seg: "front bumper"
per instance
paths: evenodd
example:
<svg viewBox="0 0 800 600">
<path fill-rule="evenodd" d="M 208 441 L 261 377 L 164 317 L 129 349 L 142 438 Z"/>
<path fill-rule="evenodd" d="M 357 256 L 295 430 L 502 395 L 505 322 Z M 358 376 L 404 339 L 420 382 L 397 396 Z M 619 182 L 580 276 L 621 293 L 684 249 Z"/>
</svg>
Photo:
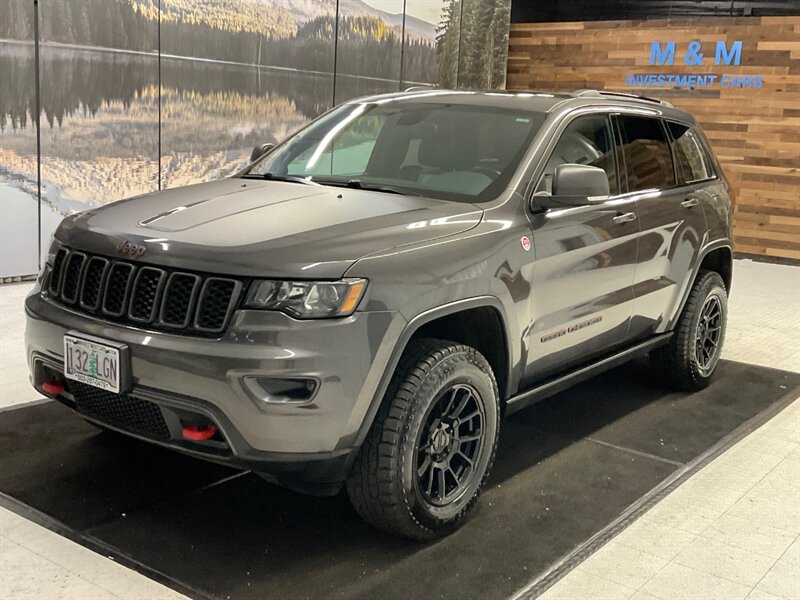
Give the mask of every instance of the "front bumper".
<svg viewBox="0 0 800 600">
<path fill-rule="evenodd" d="M 345 477 L 360 428 L 376 396 L 385 370 L 406 321 L 396 312 L 361 312 L 342 319 L 299 321 L 278 312 L 238 310 L 225 334 L 217 340 L 148 331 L 102 321 L 60 306 L 41 296 L 38 286 L 26 300 L 26 348 L 34 386 L 40 390 L 45 377 L 63 364 L 63 335 L 70 331 L 128 345 L 130 351 L 131 397 L 158 405 L 168 423 L 172 423 L 169 440 L 149 440 L 219 462 L 224 462 L 280 478 L 287 474 L 295 478 L 324 482 L 339 481 Z M 277 379 L 308 379 L 318 383 L 311 399 L 298 403 L 272 403 L 258 397 L 244 379 L 254 377 Z M 174 429 L 175 415 L 201 414 L 216 424 L 224 441 L 223 446 L 185 441 Z M 68 394 L 60 400 L 71 403 Z"/>
</svg>

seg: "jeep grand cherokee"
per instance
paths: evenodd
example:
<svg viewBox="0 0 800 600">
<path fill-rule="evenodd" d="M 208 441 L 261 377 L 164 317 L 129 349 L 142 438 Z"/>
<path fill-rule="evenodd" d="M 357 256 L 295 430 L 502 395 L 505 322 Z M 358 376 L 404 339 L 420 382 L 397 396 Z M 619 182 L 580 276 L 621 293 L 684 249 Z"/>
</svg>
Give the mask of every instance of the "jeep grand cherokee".
<svg viewBox="0 0 800 600">
<path fill-rule="evenodd" d="M 251 165 L 232 178 L 144 195 L 66 218 L 58 229 L 36 288 L 27 299 L 27 349 L 34 387 L 97 425 L 196 456 L 248 469 L 280 484 L 311 493 L 335 494 L 344 484 L 356 510 L 371 524 L 404 536 L 429 540 L 459 527 L 476 502 L 493 462 L 503 416 L 631 358 L 649 354 L 653 367 L 674 387 L 691 391 L 707 386 L 721 353 L 731 277 L 730 188 L 694 118 L 664 102 L 591 90 L 572 94 L 502 93 L 426 90 L 363 98 L 338 106 L 277 146 L 257 147 Z"/>
</svg>

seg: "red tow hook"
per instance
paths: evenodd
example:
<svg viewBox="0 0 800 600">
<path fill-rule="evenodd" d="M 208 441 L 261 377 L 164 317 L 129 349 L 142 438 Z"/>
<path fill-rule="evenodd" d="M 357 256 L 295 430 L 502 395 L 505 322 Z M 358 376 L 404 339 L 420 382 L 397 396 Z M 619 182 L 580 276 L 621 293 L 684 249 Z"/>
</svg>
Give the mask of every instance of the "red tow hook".
<svg viewBox="0 0 800 600">
<path fill-rule="evenodd" d="M 42 390 L 47 394 L 53 396 L 57 396 L 63 394 L 65 390 L 65 386 L 63 381 L 55 379 L 51 379 L 53 380 L 45 381 L 42 385 Z"/>
<path fill-rule="evenodd" d="M 216 426 L 212 425 L 203 426 L 193 425 L 185 425 L 182 430 L 183 437 L 189 440 L 196 441 L 202 441 L 210 439 L 216 434 L 217 430 Z"/>
</svg>

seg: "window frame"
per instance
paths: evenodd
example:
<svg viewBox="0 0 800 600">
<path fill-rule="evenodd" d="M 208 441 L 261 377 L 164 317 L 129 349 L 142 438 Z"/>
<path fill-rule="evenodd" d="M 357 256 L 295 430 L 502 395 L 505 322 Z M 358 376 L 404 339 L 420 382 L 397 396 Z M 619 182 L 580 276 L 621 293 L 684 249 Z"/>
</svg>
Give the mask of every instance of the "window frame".
<svg viewBox="0 0 800 600">
<path fill-rule="evenodd" d="M 696 125 L 675 119 L 663 118 L 664 127 L 670 140 L 670 150 L 672 154 L 674 168 L 675 172 L 677 187 L 685 187 L 692 186 L 716 180 L 719 178 L 715 164 L 712 159 L 712 155 L 707 147 L 704 139 Z M 675 157 L 675 151 L 674 146 L 677 142 L 673 135 L 668 124 L 673 123 L 685 127 L 692 132 L 698 148 L 703 156 L 708 171 L 710 175 L 706 178 L 678 183 L 678 162 Z"/>
<path fill-rule="evenodd" d="M 666 120 L 663 116 L 634 113 L 618 112 L 613 115 L 616 127 L 616 131 L 619 136 L 618 143 L 618 148 L 622 162 L 625 166 L 624 174 L 626 194 L 638 194 L 647 193 L 651 191 L 667 191 L 684 187 L 688 184 L 679 184 L 678 179 L 677 164 L 673 153 L 672 140 L 669 129 L 666 125 Z M 668 186 L 654 188 L 643 190 L 630 191 L 628 176 L 627 166 L 624 162 L 623 144 L 626 138 L 624 126 L 621 121 L 625 116 L 651 119 L 658 122 L 667 143 L 670 159 L 672 164 L 673 180 L 673 184 Z M 685 123 L 672 119 L 671 121 L 685 125 Z"/>
<path fill-rule="evenodd" d="M 618 197 L 624 194 L 620 174 L 620 164 L 619 146 L 612 118 L 613 114 L 612 110 L 603 109 L 582 112 L 568 116 L 561 123 L 556 135 L 552 139 L 543 158 L 535 172 L 536 176 L 531 178 L 529 185 L 529 191 L 525 196 L 529 198 L 535 194 L 546 174 L 545 170 L 549 162 L 568 128 L 575 122 L 583 118 L 603 117 L 606 122 L 610 136 L 610 142 L 613 148 L 612 154 L 614 163 L 617 192 L 608 196 L 609 199 Z"/>
</svg>

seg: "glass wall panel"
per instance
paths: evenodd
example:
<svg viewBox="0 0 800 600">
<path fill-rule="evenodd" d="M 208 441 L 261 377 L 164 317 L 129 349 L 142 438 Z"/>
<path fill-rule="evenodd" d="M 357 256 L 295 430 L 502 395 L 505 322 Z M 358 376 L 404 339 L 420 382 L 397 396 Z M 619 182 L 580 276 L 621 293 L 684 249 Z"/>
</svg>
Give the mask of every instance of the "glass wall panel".
<svg viewBox="0 0 800 600">
<path fill-rule="evenodd" d="M 253 147 L 258 143 L 277 142 L 329 108 L 333 97 L 333 73 L 335 1 L 269 0 L 235 3 L 219 0 L 162 0 L 162 181 L 164 188 L 211 180 L 231 174 L 246 164 Z"/>
<path fill-rule="evenodd" d="M 41 161 L 43 212 L 57 217 L 157 189 L 158 125 L 158 12 L 151 2 L 131 2 L 127 0 L 39 0 L 41 125 L 42 129 Z M 54 222 L 42 220 L 43 244 L 47 242 L 54 228 Z"/>
<path fill-rule="evenodd" d="M 505 87 L 506 68 L 508 48 L 511 0 L 461 0 L 463 5 L 461 13 L 460 46 L 458 65 L 458 86 L 462 88 L 477 89 L 499 89 Z"/>
<path fill-rule="evenodd" d="M 439 30 L 439 26 L 443 21 L 448 4 L 448 0 L 405 0 L 405 42 L 403 54 L 402 82 L 401 87 L 406 88 L 423 84 L 440 84 L 439 64 L 440 58 L 437 48 L 437 37 Z M 455 66 L 451 71 L 455 74 Z"/>
<path fill-rule="evenodd" d="M 35 0 L 6 0 L 0 26 L 0 57 L 3 79 L 0 89 L 0 146 L 1 276 L 28 275 L 38 270 L 40 233 L 45 251 L 52 232 L 64 215 L 163 187 L 183 185 L 227 176 L 245 165 L 254 144 L 280 141 L 334 104 L 356 96 L 393 91 L 420 85 L 483 88 L 503 87 L 511 0 L 187 0 L 40 0 L 38 12 L 40 69 L 38 96 L 35 78 Z M 37 159 L 36 100 L 40 102 L 41 148 Z"/>
<path fill-rule="evenodd" d="M 367 0 L 357 3 L 339 3 L 335 102 L 340 103 L 354 97 L 378 93 L 396 92 L 400 89 L 401 59 L 404 17 L 402 0 Z"/>
<path fill-rule="evenodd" d="M 34 19 L 33 0 L 6 0 L 0 20 L 0 109 L 0 278 L 35 274 L 38 269 L 38 212 L 36 126 Z"/>
</svg>

